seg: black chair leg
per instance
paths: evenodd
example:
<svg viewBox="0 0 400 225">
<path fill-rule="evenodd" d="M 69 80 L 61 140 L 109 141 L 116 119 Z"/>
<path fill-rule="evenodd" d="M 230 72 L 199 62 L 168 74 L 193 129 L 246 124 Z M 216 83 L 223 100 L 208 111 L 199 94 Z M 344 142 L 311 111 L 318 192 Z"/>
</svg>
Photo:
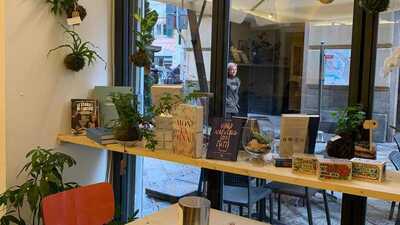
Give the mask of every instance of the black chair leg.
<svg viewBox="0 0 400 225">
<path fill-rule="evenodd" d="M 247 206 L 248 211 L 247 216 L 249 218 L 251 218 L 252 214 L 251 216 L 251 212 L 252 210 L 251 209 L 252 205 L 250 205 L 250 202 Z M 257 213 L 259 212 L 257 211 L 256 211 Z"/>
<path fill-rule="evenodd" d="M 260 206 L 260 211 L 259 218 L 260 216 L 259 220 L 261 221 L 265 221 L 266 219 L 266 198 L 262 199 L 259 206 Z"/>
<path fill-rule="evenodd" d="M 396 206 L 396 202 L 393 201 L 391 204 L 391 207 L 389 215 L 389 220 L 392 220 L 393 219 L 394 211 Z"/>
<path fill-rule="evenodd" d="M 243 206 L 239 206 L 239 215 L 242 216 L 243 216 Z"/>
<path fill-rule="evenodd" d="M 281 218 L 281 194 L 278 194 L 278 219 L 280 222 Z"/>
<path fill-rule="evenodd" d="M 399 202 L 398 209 L 397 217 L 395 225 L 400 225 L 400 204 Z"/>
<path fill-rule="evenodd" d="M 306 202 L 307 210 L 309 225 L 313 225 L 312 214 L 311 210 L 311 206 L 309 196 L 308 188 L 306 186 L 305 190 L 306 196 Z"/>
<path fill-rule="evenodd" d="M 231 213 L 232 213 L 232 208 L 231 204 L 228 204 L 228 212 Z"/>
<path fill-rule="evenodd" d="M 327 196 L 327 194 L 325 190 L 323 190 L 324 205 L 326 216 L 327 221 L 327 225 L 331 225 L 330 214 L 328 203 Z"/>
<path fill-rule="evenodd" d="M 269 219 L 269 223 L 272 224 L 273 222 L 273 197 L 271 193 L 269 196 L 269 214 L 270 218 Z"/>
</svg>

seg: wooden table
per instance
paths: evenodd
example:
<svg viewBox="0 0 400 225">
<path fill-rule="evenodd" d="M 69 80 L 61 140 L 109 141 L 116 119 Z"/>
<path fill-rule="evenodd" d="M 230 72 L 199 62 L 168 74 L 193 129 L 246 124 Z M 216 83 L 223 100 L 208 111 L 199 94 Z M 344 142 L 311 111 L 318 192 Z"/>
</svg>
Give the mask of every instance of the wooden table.
<svg viewBox="0 0 400 225">
<path fill-rule="evenodd" d="M 172 206 L 161 210 L 151 215 L 130 223 L 126 225 L 178 225 L 179 214 L 178 207 L 180 207 L 176 204 Z M 232 225 L 230 224 L 239 225 L 267 225 L 267 224 L 252 220 L 242 217 L 216 210 L 211 209 L 210 214 L 210 225 Z"/>
<path fill-rule="evenodd" d="M 352 203 L 361 201 L 356 198 L 369 197 L 383 200 L 400 202 L 400 173 L 393 171 L 387 171 L 386 180 L 382 183 L 372 183 L 354 180 L 348 181 L 339 181 L 335 180 L 327 181 L 321 181 L 316 176 L 304 175 L 297 175 L 292 173 L 290 168 L 278 168 L 271 165 L 257 164 L 248 161 L 246 153 L 239 154 L 238 162 L 232 162 L 204 159 L 195 159 L 175 154 L 171 151 L 165 150 L 159 150 L 153 151 L 138 147 L 124 147 L 118 144 L 114 144 L 105 146 L 100 145 L 84 136 L 64 135 L 59 135 L 57 139 L 61 142 L 76 144 L 98 149 L 106 149 L 112 151 L 164 160 L 173 162 L 180 163 L 213 170 L 237 174 L 285 183 L 299 185 L 312 188 L 330 190 L 345 193 L 342 204 L 351 208 Z M 361 217 L 362 212 L 358 215 L 346 215 L 347 210 L 342 210 L 342 216 Z"/>
</svg>

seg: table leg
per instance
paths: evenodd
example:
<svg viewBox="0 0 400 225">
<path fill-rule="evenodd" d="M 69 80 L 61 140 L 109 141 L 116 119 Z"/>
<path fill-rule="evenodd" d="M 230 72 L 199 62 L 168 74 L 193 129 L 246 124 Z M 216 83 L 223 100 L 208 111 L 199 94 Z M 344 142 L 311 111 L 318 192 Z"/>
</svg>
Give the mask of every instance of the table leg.
<svg viewBox="0 0 400 225">
<path fill-rule="evenodd" d="M 222 199 L 223 201 L 223 179 L 222 172 L 206 169 L 205 168 L 204 173 L 206 181 L 206 196 L 211 202 L 211 207 L 214 209 L 222 210 L 223 208 Z"/>
<path fill-rule="evenodd" d="M 341 223 L 341 225 L 365 225 L 366 219 L 366 217 L 367 197 L 363 197 L 347 194 L 343 194 L 342 197 Z"/>
</svg>

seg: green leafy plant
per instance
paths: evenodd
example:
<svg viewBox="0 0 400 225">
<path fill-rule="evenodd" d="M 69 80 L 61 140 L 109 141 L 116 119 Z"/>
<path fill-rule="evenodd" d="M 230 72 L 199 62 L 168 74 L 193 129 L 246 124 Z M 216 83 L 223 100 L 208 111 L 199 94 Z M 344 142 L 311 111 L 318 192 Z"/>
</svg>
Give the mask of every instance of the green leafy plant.
<svg viewBox="0 0 400 225">
<path fill-rule="evenodd" d="M 98 48 L 89 41 L 83 41 L 77 32 L 70 30 L 64 26 L 62 26 L 67 34 L 72 38 L 71 43 L 61 45 L 53 49 L 49 50 L 48 55 L 57 50 L 65 48 L 69 49 L 71 52 L 65 57 L 64 62 L 65 66 L 69 69 L 73 71 L 77 72 L 84 68 L 85 64 L 90 65 L 98 59 L 102 60 L 106 65 L 105 60 L 92 48 Z"/>
<path fill-rule="evenodd" d="M 363 111 L 361 106 L 357 105 L 358 106 L 350 106 L 336 113 L 331 114 L 337 119 L 337 127 L 335 131 L 336 134 L 341 135 L 346 135 L 352 137 L 353 141 L 359 141 L 361 138 L 361 132 L 363 123 L 366 117 L 365 112 Z"/>
<path fill-rule="evenodd" d="M 378 13 L 383 12 L 387 10 L 389 6 L 390 0 L 359 0 L 359 2 L 360 6 L 370 13 Z"/>
<path fill-rule="evenodd" d="M 71 157 L 63 153 L 55 152 L 51 149 L 45 149 L 41 147 L 38 147 L 30 151 L 26 156 L 29 161 L 18 174 L 19 177 L 22 173 L 27 173 L 27 180 L 23 184 L 11 187 L 0 195 L 0 208 L 4 208 L 6 211 L 4 215 L 0 219 L 0 224 L 3 225 L 13 224 L 22 225 L 40 225 L 42 220 L 41 203 L 42 199 L 47 196 L 53 194 L 74 188 L 79 186 L 77 183 L 71 182 L 64 183 L 63 178 L 64 169 L 76 165 L 76 161 Z M 22 217 L 21 212 L 22 208 L 27 204 L 32 214 L 29 222 Z"/>
<path fill-rule="evenodd" d="M 68 18 L 71 18 L 73 13 L 71 12 L 76 11 L 78 12 L 81 19 L 82 21 L 86 17 L 87 13 L 86 9 L 81 5 L 78 2 L 78 0 L 46 0 L 47 3 L 50 4 L 50 9 L 53 14 L 57 16 L 58 15 L 66 14 Z"/>
<path fill-rule="evenodd" d="M 137 47 L 137 52 L 132 55 L 131 58 L 132 61 L 136 66 L 141 67 L 149 68 L 151 64 L 151 54 L 149 48 L 154 40 L 153 33 L 153 29 L 157 22 L 158 18 L 158 13 L 154 10 L 149 10 L 147 6 L 145 14 L 143 18 L 138 14 L 134 14 L 135 21 L 140 25 L 140 29 L 136 30 L 135 33 L 137 37 L 136 45 Z"/>
<path fill-rule="evenodd" d="M 116 108 L 118 115 L 118 119 L 114 121 L 113 132 L 117 140 L 124 141 L 139 141 L 144 138 L 146 141 L 146 148 L 153 150 L 155 149 L 157 142 L 154 138 L 154 135 L 152 129 L 153 124 L 152 119 L 153 119 L 152 115 L 142 116 L 140 112 L 138 111 L 137 106 L 138 105 L 137 96 L 129 93 L 128 94 L 118 93 L 113 93 L 111 97 L 114 104 Z"/>
</svg>

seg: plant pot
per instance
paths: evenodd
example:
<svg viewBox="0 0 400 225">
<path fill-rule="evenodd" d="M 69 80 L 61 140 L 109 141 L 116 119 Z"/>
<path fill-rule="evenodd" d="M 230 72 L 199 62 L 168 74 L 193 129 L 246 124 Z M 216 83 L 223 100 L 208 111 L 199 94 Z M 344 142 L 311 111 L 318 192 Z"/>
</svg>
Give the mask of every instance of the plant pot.
<svg viewBox="0 0 400 225">
<path fill-rule="evenodd" d="M 346 134 L 342 134 L 338 136 L 342 137 L 340 139 L 332 140 L 328 141 L 326 149 L 327 151 L 328 156 L 338 158 L 347 159 L 351 159 L 354 157 L 355 145 L 354 141 L 351 135 Z"/>
<path fill-rule="evenodd" d="M 127 142 L 140 141 L 141 139 L 140 132 L 138 127 L 131 127 L 127 128 L 123 127 L 115 127 L 113 130 L 114 135 L 116 140 L 118 141 Z"/>
<path fill-rule="evenodd" d="M 85 61 L 84 57 L 80 55 L 70 54 L 69 55 L 68 54 L 64 60 L 64 63 L 67 68 L 73 71 L 77 72 L 83 69 L 85 65 Z"/>
<path fill-rule="evenodd" d="M 378 13 L 386 11 L 388 9 L 390 1 L 388 0 L 378 0 L 380 1 L 374 0 L 359 0 L 359 2 L 360 6 L 370 13 Z"/>
<path fill-rule="evenodd" d="M 67 16 L 68 18 L 72 18 L 73 17 L 73 13 L 74 11 L 78 11 L 79 13 L 79 15 L 82 21 L 86 18 L 87 14 L 87 10 L 81 5 L 78 4 L 76 7 L 74 6 L 69 7 L 66 11 Z"/>
<path fill-rule="evenodd" d="M 150 68 L 151 62 L 150 58 L 146 52 L 142 50 L 139 50 L 139 51 L 135 53 L 130 57 L 133 64 L 138 67 L 145 67 Z"/>
</svg>

